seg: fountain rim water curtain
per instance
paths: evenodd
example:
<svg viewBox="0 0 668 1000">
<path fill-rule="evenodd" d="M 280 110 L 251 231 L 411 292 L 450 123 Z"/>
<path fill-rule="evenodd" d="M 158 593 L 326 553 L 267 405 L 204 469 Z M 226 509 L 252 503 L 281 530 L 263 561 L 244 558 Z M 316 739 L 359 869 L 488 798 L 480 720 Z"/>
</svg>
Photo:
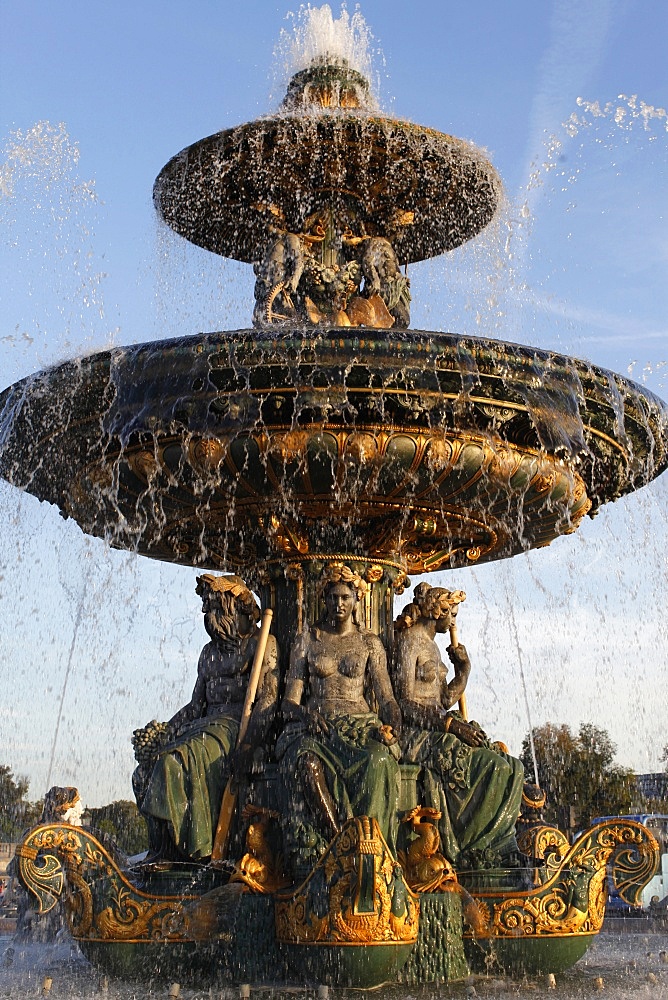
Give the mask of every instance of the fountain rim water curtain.
<svg viewBox="0 0 668 1000">
<path fill-rule="evenodd" d="M 368 102 L 369 81 L 340 58 L 322 57 L 291 77 L 281 112 L 213 134 L 185 148 L 165 165 L 155 181 L 153 199 L 158 214 L 175 232 L 204 249 L 245 262 L 261 261 L 273 232 L 302 233 L 321 212 L 330 210 L 360 233 L 390 238 L 399 262 L 406 264 L 437 256 L 473 238 L 492 220 L 503 195 L 498 174 L 477 146 L 446 134 L 377 112 Z"/>
<path fill-rule="evenodd" d="M 85 531 L 105 538 L 114 546 L 180 564 L 257 573 L 260 564 L 324 557 L 333 543 L 318 542 L 319 519 L 348 523 L 358 504 L 355 532 L 341 531 L 336 550 L 364 554 L 413 574 L 508 557 L 572 532 L 586 514 L 650 481 L 668 465 L 668 406 L 644 388 L 618 375 L 555 353 L 487 339 L 414 331 L 317 331 L 295 329 L 278 333 L 247 330 L 201 335 L 101 352 L 26 378 L 0 395 L 5 414 L 0 471 L 10 482 L 54 504 Z M 235 551 L 230 539 L 246 531 L 268 543 Z M 332 470 L 321 483 L 315 466 L 325 458 Z M 279 518 L 273 531 L 266 524 L 270 517 Z M 64 406 L 70 417 L 58 428 Z M 198 525 L 191 539 L 188 523 Z"/>
</svg>

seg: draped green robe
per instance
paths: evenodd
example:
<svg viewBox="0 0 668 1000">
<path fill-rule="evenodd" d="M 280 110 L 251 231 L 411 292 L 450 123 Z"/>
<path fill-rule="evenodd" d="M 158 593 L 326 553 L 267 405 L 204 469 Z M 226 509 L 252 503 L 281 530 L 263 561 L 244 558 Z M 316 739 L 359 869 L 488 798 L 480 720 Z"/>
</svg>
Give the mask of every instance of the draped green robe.
<svg viewBox="0 0 668 1000">
<path fill-rule="evenodd" d="M 389 747 L 380 739 L 379 731 L 383 723 L 374 713 L 358 715 L 325 716 L 331 732 L 326 736 L 312 736 L 300 722 L 287 725 L 278 742 L 276 752 L 281 759 L 281 773 L 288 792 L 291 816 L 302 822 L 308 819 L 299 779 L 300 757 L 307 752 L 317 756 L 324 766 L 327 782 L 341 820 L 362 815 L 375 817 L 389 847 L 396 852 L 397 814 L 399 785 L 398 744 Z"/>
<path fill-rule="evenodd" d="M 163 748 L 153 768 L 140 808 L 150 824 L 158 822 L 166 824 L 172 841 L 182 854 L 196 861 L 208 858 L 211 854 L 224 790 L 229 776 L 229 757 L 236 744 L 239 727 L 238 720 L 223 715 L 197 719 L 188 724 L 187 730 Z"/>
<path fill-rule="evenodd" d="M 520 810 L 524 779 L 523 766 L 518 759 L 489 747 L 470 747 L 453 734 L 443 732 L 407 727 L 404 733 L 405 752 L 403 762 L 422 764 L 421 781 L 426 800 L 422 804 L 438 809 L 443 814 L 438 825 L 443 853 L 457 870 L 503 866 L 504 857 L 517 850 L 515 824 Z"/>
</svg>

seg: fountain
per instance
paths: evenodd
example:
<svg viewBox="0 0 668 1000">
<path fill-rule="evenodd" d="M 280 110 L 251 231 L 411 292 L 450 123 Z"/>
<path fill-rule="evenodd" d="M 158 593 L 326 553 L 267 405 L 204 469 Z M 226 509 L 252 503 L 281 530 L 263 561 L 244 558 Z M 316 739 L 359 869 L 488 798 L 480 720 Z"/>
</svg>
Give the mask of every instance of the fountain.
<svg viewBox="0 0 668 1000">
<path fill-rule="evenodd" d="M 432 803 L 434 767 L 418 757 L 397 764 L 399 720 L 383 658 L 395 649 L 392 680 L 407 718 L 401 629 L 414 636 L 440 620 L 453 630 L 457 597 L 447 591 L 437 612 L 424 610 L 429 589 L 417 590 L 394 635 L 393 602 L 417 575 L 508 558 L 576 531 L 584 516 L 653 480 L 668 466 L 668 410 L 658 398 L 626 378 L 560 354 L 494 340 L 411 330 L 408 264 L 436 256 L 473 238 L 493 219 L 502 192 L 495 170 L 479 151 L 459 139 L 379 113 L 364 75 L 342 57 L 318 57 L 293 76 L 279 113 L 205 138 L 179 153 L 160 172 L 153 191 L 157 212 L 172 229 L 200 247 L 255 265 L 254 328 L 117 348 L 67 362 L 17 382 L 0 396 L 0 472 L 10 483 L 56 506 L 85 532 L 138 555 L 208 571 L 198 578 L 207 616 L 221 611 L 247 621 L 234 637 L 244 655 L 226 653 L 225 676 L 259 676 L 268 718 L 244 767 L 235 764 L 233 796 L 246 802 L 221 834 L 213 826 L 207 847 L 187 850 L 179 840 L 138 867 L 82 829 L 49 820 L 30 832 L 18 851 L 20 879 L 46 912 L 65 894 L 72 934 L 95 965 L 135 975 L 195 971 L 243 982 L 314 981 L 356 986 L 455 979 L 493 960 L 508 969 L 556 972 L 579 959 L 603 923 L 605 865 L 630 902 L 654 873 L 657 846 L 646 830 L 633 822 L 600 824 L 569 845 L 563 833 L 529 821 L 520 842 L 524 857 L 507 852 L 457 865 Z M 367 730 L 345 735 L 366 770 L 358 801 L 371 802 L 382 773 L 400 781 L 395 802 L 383 793 L 385 812 L 355 809 L 352 785 L 344 788 L 351 816 L 335 817 L 328 838 L 312 823 L 302 841 L 290 827 L 295 753 L 317 771 L 335 716 L 321 695 L 324 729 L 285 749 L 281 742 L 291 724 L 307 718 L 301 695 L 325 675 L 319 643 L 344 677 L 364 679 L 357 652 L 337 653 L 342 636 L 358 635 L 335 603 L 350 592 L 371 666 Z M 148 803 L 174 754 L 185 715 L 162 737 L 160 727 L 139 731 L 138 801 L 150 819 L 164 819 Z M 448 713 L 443 735 L 470 730 L 463 700 L 458 714 Z M 458 677 L 469 667 L 452 630 L 453 660 Z M 482 734 L 477 752 L 512 761 Z M 259 595 L 265 628 L 256 632 L 252 590 Z M 239 930 L 250 922 L 257 933 L 250 943 Z M 275 712 L 281 690 L 284 732 Z M 243 702 L 228 690 L 223 702 Z"/>
</svg>

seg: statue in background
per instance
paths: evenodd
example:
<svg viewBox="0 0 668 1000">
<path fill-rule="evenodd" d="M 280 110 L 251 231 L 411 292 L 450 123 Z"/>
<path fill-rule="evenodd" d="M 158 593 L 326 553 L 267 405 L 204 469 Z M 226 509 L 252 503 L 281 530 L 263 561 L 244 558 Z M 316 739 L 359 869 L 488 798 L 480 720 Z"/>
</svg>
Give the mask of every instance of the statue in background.
<svg viewBox="0 0 668 1000">
<path fill-rule="evenodd" d="M 287 725 L 276 746 L 291 799 L 290 821 L 301 829 L 288 831 L 288 839 L 293 855 L 306 846 L 313 849 L 311 861 L 340 830 L 344 820 L 359 815 L 374 816 L 389 846 L 394 850 L 400 751 L 397 741 L 401 725 L 401 714 L 390 684 L 384 647 L 377 636 L 360 625 L 356 613 L 368 585 L 346 565 L 334 563 L 325 568 L 320 584 L 326 607 L 322 619 L 298 636 L 293 646 L 282 709 Z M 374 713 L 367 698 L 373 696 L 378 703 L 378 714 Z M 304 801 L 309 814 L 301 818 Z"/>
<path fill-rule="evenodd" d="M 415 588 L 413 603 L 406 607 L 395 624 L 395 685 L 404 721 L 404 762 L 422 764 L 421 779 L 427 806 L 442 813 L 438 824 L 442 852 L 456 870 L 517 866 L 519 855 L 514 828 L 520 811 L 524 776 L 521 762 L 490 742 L 478 724 L 469 722 L 451 709 L 464 692 L 470 671 L 470 661 L 463 645 L 450 646 L 447 651 L 455 671 L 453 680 L 447 682 L 447 668 L 442 660 L 434 636 L 448 632 L 458 602 L 463 595 L 422 583 Z"/>
<path fill-rule="evenodd" d="M 82 826 L 82 818 L 84 810 L 84 805 L 77 788 L 72 786 L 53 786 L 45 793 L 40 823 L 67 823 L 74 826 Z"/>
<path fill-rule="evenodd" d="M 165 724 L 150 723 L 144 730 L 136 730 L 133 741 L 139 764 L 132 778 L 137 804 L 148 822 L 150 851 L 148 860 L 206 860 L 211 855 L 223 792 L 232 770 L 239 774 L 248 769 L 253 747 L 263 743 L 275 714 L 278 689 L 278 651 L 274 636 L 269 636 L 249 728 L 243 746 L 235 749 L 239 724 L 258 636 L 259 605 L 240 577 L 205 574 L 197 578 L 196 592 L 201 596 L 205 628 L 210 638 L 200 654 L 196 681 L 191 700 Z"/>
</svg>

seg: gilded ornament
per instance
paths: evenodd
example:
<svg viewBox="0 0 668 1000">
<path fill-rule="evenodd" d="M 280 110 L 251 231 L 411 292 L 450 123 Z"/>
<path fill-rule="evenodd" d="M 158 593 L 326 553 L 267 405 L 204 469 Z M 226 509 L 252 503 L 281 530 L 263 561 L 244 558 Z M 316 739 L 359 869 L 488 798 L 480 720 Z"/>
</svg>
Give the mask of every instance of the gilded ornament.
<svg viewBox="0 0 668 1000">
<path fill-rule="evenodd" d="M 572 847 L 553 860 L 551 875 L 545 883 L 529 891 L 510 894 L 484 890 L 476 894 L 490 910 L 486 929 L 474 935 L 482 938 L 562 936 L 597 933 L 602 926 L 607 895 L 606 880 L 608 872 L 623 899 L 633 905 L 638 903 L 641 891 L 657 870 L 660 856 L 657 843 L 646 827 L 634 821 L 609 820 L 595 826 L 580 837 Z M 549 854 L 549 840 L 555 838 L 554 831 L 545 829 L 537 835 L 537 847 Z"/>
<path fill-rule="evenodd" d="M 188 458 L 191 465 L 198 473 L 207 477 L 216 472 L 226 453 L 229 443 L 227 439 L 211 438 L 202 438 L 191 442 L 188 449 Z"/>
<path fill-rule="evenodd" d="M 446 438 L 442 436 L 431 436 L 427 442 L 426 447 L 426 462 L 429 469 L 433 472 L 444 469 L 451 462 L 453 454 L 453 447 L 451 442 Z"/>
<path fill-rule="evenodd" d="M 127 463 L 133 473 L 139 478 L 148 484 L 158 475 L 161 470 L 161 464 L 159 459 L 153 450 L 144 449 L 127 454 Z"/>
<path fill-rule="evenodd" d="M 373 564 L 366 569 L 364 573 L 364 578 L 367 583 L 371 584 L 379 582 L 382 580 L 384 573 L 383 567 L 375 564 Z"/>
<path fill-rule="evenodd" d="M 356 432 L 349 435 L 345 443 L 345 449 L 344 453 L 346 458 L 362 464 L 373 461 L 379 456 L 379 445 L 376 436 L 368 433 Z"/>
<path fill-rule="evenodd" d="M 294 893 L 277 896 L 275 910 L 277 941 L 287 944 L 401 944 L 417 941 L 419 906 L 418 900 L 405 883 L 401 868 L 394 859 L 383 839 L 376 819 L 360 816 L 350 820 L 332 842 L 304 883 Z"/>
<path fill-rule="evenodd" d="M 520 468 L 522 463 L 522 456 L 516 452 L 500 444 L 495 446 L 490 458 L 488 469 L 488 473 L 490 477 L 506 487 L 510 487 L 510 481 Z"/>
<path fill-rule="evenodd" d="M 457 877 L 453 867 L 440 852 L 440 837 L 436 823 L 441 817 L 441 811 L 428 807 L 416 807 L 403 816 L 402 822 L 411 826 L 410 840 L 405 851 L 400 851 L 398 856 L 404 870 L 406 880 L 411 889 L 417 893 L 447 891 L 454 891 L 457 884 Z"/>
<path fill-rule="evenodd" d="M 282 462 L 297 461 L 302 460 L 306 453 L 310 437 L 309 432 L 292 430 L 284 432 L 271 434 L 268 439 L 267 444 L 267 450 L 280 456 Z"/>
<path fill-rule="evenodd" d="M 230 881 L 243 883 L 251 892 L 262 894 L 272 894 L 284 888 L 291 883 L 283 870 L 283 859 L 276 847 L 280 836 L 278 827 L 279 815 L 276 811 L 248 804 L 243 808 L 242 817 L 248 824 L 246 835 L 246 853 L 236 865 Z"/>
</svg>

